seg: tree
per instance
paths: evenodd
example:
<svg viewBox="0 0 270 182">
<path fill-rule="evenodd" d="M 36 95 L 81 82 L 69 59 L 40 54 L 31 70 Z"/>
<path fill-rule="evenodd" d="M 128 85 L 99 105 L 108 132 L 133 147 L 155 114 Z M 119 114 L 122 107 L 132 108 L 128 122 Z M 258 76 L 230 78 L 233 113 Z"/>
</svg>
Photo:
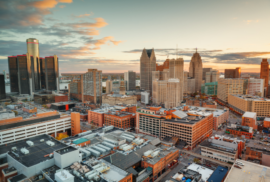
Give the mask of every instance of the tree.
<svg viewBox="0 0 270 182">
<path fill-rule="evenodd" d="M 12 110 L 15 114 L 16 117 L 18 115 L 18 111 L 14 110 Z"/>
<path fill-rule="evenodd" d="M 198 164 L 199 162 L 200 164 L 200 160 L 198 158 L 194 158 L 193 162 Z"/>
</svg>

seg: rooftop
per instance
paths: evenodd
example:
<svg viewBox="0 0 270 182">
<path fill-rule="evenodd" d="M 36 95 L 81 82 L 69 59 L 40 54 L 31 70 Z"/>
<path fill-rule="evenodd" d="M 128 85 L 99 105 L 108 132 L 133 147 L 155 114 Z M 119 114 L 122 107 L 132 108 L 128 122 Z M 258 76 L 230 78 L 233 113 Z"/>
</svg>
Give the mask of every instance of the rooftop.
<svg viewBox="0 0 270 182">
<path fill-rule="evenodd" d="M 214 182 L 221 182 L 224 178 L 226 175 L 228 171 L 228 168 L 223 167 L 219 166 L 216 168 L 216 169 L 208 179 L 209 182 L 213 181 Z"/>
<path fill-rule="evenodd" d="M 245 112 L 242 117 L 252 118 L 256 118 L 256 115 L 258 115 L 254 112 Z"/>
<path fill-rule="evenodd" d="M 190 165 L 189 165 L 187 169 L 189 169 L 197 172 L 201 174 L 202 175 L 201 179 L 204 179 L 202 180 L 207 181 L 208 179 L 214 171 L 212 170 L 197 164 L 193 163 Z"/>
<path fill-rule="evenodd" d="M 213 143 L 207 140 L 204 140 L 201 144 L 200 142 L 200 146 L 206 147 L 218 150 L 222 150 L 221 151 L 230 153 L 235 154 L 237 151 L 232 148 L 231 148 L 224 146 L 216 144 Z"/>
<path fill-rule="evenodd" d="M 246 100 L 259 101 L 268 101 L 269 103 L 270 100 L 270 99 L 269 99 L 262 97 L 257 96 L 245 95 L 241 95 L 233 94 L 233 96 Z"/>
<path fill-rule="evenodd" d="M 245 181 L 249 181 L 260 182 L 258 181 L 270 182 L 270 168 L 266 166 L 261 165 L 246 161 L 238 159 L 237 158 L 236 162 L 240 162 L 245 165 L 244 166 L 240 166 L 241 168 L 242 169 L 233 166 L 235 166 L 235 162 L 228 174 L 224 182 L 228 182 Z"/>
<path fill-rule="evenodd" d="M 37 136 L 27 139 L 27 141 L 23 140 L 14 142 L 15 143 L 6 144 L 5 147 L 0 147 L 0 155 L 2 154 L 9 153 L 7 154 L 16 160 L 19 161 L 24 165 L 28 167 L 32 166 L 39 163 L 47 160 L 50 159 L 48 155 L 52 153 L 56 150 L 66 147 L 67 145 L 64 144 L 55 139 L 48 135 L 44 134 L 42 135 Z M 21 152 L 23 148 L 27 150 L 30 153 L 25 154 Z M 25 142 L 30 141 L 34 143 L 31 147 L 30 145 Z M 52 146 L 48 145 L 47 141 L 53 142 Z M 46 156 L 47 155 L 47 157 L 43 157 Z"/>
</svg>

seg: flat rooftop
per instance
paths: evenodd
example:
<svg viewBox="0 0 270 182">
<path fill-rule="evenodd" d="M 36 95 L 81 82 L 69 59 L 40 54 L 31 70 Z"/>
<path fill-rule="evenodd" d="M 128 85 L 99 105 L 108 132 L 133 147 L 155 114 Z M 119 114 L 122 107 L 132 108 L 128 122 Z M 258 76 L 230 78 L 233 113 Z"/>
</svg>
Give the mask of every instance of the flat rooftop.
<svg viewBox="0 0 270 182">
<path fill-rule="evenodd" d="M 270 99 L 262 97 L 256 96 L 247 95 L 233 94 L 233 96 L 246 100 L 261 101 L 270 101 Z"/>
<path fill-rule="evenodd" d="M 68 102 L 63 102 L 53 103 L 50 105 L 61 106 L 69 104 L 77 104 L 74 102 L 66 101 Z"/>
<path fill-rule="evenodd" d="M 205 181 L 207 181 L 207 179 L 211 176 L 214 171 L 212 170 L 197 164 L 193 163 L 190 165 L 189 165 L 187 169 L 189 169 L 197 172 L 201 174 L 202 175 L 201 178 L 202 179 Z"/>
<path fill-rule="evenodd" d="M 49 155 L 48 157 L 44 157 L 44 156 L 54 152 L 55 151 L 68 146 L 64 144 L 48 135 L 44 134 L 42 135 L 37 136 L 27 139 L 26 141 L 24 140 L 13 142 L 15 143 L 6 144 L 5 147 L 0 147 L 0 155 L 3 154 L 8 153 L 9 157 L 10 156 L 24 165 L 28 167 L 32 166 L 41 162 L 45 161 L 49 159 Z M 23 154 L 21 151 L 22 148 L 26 148 L 29 152 L 28 154 Z M 33 146 L 29 146 L 26 142 L 31 140 L 34 144 Z M 54 143 L 52 147 L 45 142 L 50 141 Z M 13 146 L 14 147 L 18 148 L 13 153 L 12 150 Z"/>
<path fill-rule="evenodd" d="M 270 168 L 266 166 L 261 165 L 246 161 L 238 159 L 237 158 L 236 162 L 240 162 L 244 164 L 244 166 L 241 166 L 241 169 L 234 167 L 235 166 L 235 162 L 228 174 L 224 182 L 234 182 L 238 181 L 245 182 L 251 181 L 256 182 L 264 181 L 262 182 L 270 182 Z"/>
<path fill-rule="evenodd" d="M 214 143 L 207 141 L 209 140 L 204 140 L 203 142 L 198 145 L 210 148 L 217 150 L 220 150 L 221 151 L 230 153 L 235 154 L 236 152 L 232 147 L 231 150 L 227 147 L 226 148 L 221 145 L 216 144 L 212 144 Z"/>
</svg>

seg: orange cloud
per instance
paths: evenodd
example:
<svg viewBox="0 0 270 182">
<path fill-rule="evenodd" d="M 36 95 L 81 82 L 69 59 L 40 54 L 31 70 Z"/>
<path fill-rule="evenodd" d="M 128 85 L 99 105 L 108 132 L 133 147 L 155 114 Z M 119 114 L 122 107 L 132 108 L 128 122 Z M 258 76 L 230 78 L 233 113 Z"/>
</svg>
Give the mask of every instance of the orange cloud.
<svg viewBox="0 0 270 182">
<path fill-rule="evenodd" d="M 92 15 L 90 14 L 84 14 L 76 16 L 78 18 L 86 17 Z"/>
<path fill-rule="evenodd" d="M 110 40 L 114 45 L 119 45 L 117 44 L 124 42 L 122 41 L 118 41 Z"/>
<path fill-rule="evenodd" d="M 74 1 L 72 0 L 58 0 L 58 2 L 63 3 L 72 3 Z"/>
<path fill-rule="evenodd" d="M 53 8 L 59 3 L 55 0 L 45 0 L 41 1 L 36 1 L 28 3 L 28 5 L 32 6 L 39 9 L 44 9 Z"/>
<path fill-rule="evenodd" d="M 108 25 L 103 18 L 95 18 L 96 22 L 94 23 L 87 23 L 89 22 L 81 23 L 74 23 L 72 26 L 75 28 L 88 28 L 93 27 L 100 28 L 105 26 Z"/>
</svg>

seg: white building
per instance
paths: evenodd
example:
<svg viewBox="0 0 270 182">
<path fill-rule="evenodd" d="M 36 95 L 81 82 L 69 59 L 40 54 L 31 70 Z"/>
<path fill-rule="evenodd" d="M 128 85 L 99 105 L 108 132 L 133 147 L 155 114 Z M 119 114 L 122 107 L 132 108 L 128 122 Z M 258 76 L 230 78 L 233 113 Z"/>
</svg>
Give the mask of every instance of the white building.
<svg viewBox="0 0 270 182">
<path fill-rule="evenodd" d="M 264 79 L 258 79 L 250 78 L 249 80 L 248 89 L 248 93 L 246 94 L 251 95 L 257 95 L 261 97 L 265 96 L 264 95 Z"/>
<path fill-rule="evenodd" d="M 146 91 L 145 92 L 141 92 L 141 103 L 148 104 L 149 104 L 149 101 L 150 93 Z"/>
</svg>

